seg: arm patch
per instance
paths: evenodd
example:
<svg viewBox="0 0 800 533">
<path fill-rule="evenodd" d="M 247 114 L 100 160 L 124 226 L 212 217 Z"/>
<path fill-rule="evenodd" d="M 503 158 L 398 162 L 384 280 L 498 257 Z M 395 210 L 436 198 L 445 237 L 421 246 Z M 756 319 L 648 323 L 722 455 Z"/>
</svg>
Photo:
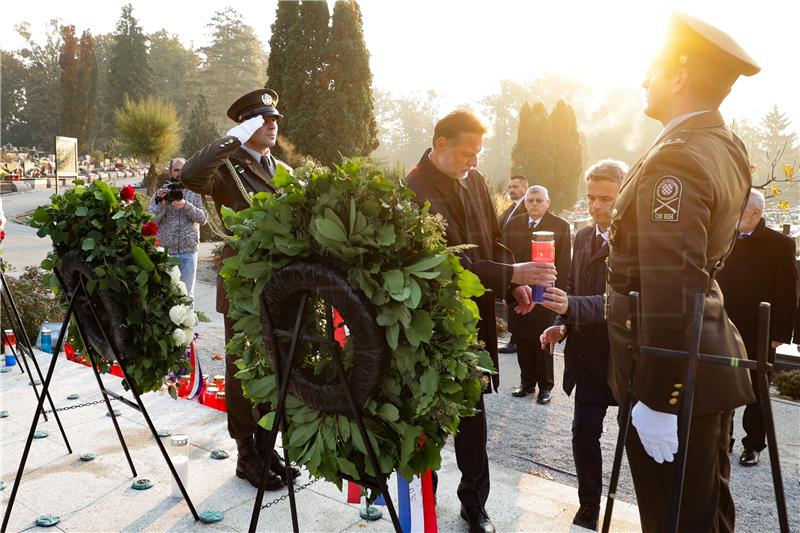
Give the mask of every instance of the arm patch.
<svg viewBox="0 0 800 533">
<path fill-rule="evenodd" d="M 651 220 L 657 222 L 678 222 L 679 220 L 681 199 L 683 186 L 681 181 L 677 177 L 668 175 L 660 178 L 656 181 L 653 192 L 652 208 L 651 213 Z"/>
</svg>

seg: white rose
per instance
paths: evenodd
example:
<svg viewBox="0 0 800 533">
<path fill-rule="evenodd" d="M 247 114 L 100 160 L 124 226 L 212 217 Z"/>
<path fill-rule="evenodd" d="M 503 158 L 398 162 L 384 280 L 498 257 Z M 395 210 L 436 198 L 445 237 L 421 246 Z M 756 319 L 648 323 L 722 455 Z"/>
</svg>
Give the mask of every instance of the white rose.
<svg viewBox="0 0 800 533">
<path fill-rule="evenodd" d="M 196 324 L 197 320 L 196 311 L 195 313 L 190 307 L 189 310 L 186 314 L 182 323 L 183 326 L 190 329 Z"/>
<path fill-rule="evenodd" d="M 187 344 L 186 333 L 182 328 L 177 328 L 173 331 L 172 336 L 173 340 L 176 346 L 181 346 Z"/>
<path fill-rule="evenodd" d="M 170 309 L 169 314 L 170 318 L 174 324 L 178 326 L 182 326 L 187 319 L 187 316 L 195 312 L 188 306 L 184 305 L 175 305 Z"/>
<path fill-rule="evenodd" d="M 181 280 L 181 275 L 179 267 L 175 264 L 169 272 L 168 272 L 173 282 L 177 282 Z"/>
<path fill-rule="evenodd" d="M 184 328 L 183 330 L 185 338 L 185 344 L 189 344 L 193 341 L 194 337 L 194 333 L 192 329 L 190 328 Z"/>
<path fill-rule="evenodd" d="M 187 287 L 186 287 L 185 283 L 180 280 L 176 282 L 176 285 L 180 293 L 184 296 L 188 295 Z"/>
</svg>

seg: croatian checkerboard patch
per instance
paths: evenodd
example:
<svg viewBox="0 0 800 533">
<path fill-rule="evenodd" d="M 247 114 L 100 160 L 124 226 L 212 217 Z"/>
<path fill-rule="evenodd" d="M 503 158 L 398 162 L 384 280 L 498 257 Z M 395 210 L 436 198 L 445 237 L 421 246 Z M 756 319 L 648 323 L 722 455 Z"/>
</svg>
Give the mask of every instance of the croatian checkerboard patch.
<svg viewBox="0 0 800 533">
<path fill-rule="evenodd" d="M 682 183 L 676 176 L 663 176 L 657 180 L 653 193 L 653 199 L 651 217 L 652 221 L 663 222 L 677 222 L 679 219 L 682 190 Z"/>
</svg>

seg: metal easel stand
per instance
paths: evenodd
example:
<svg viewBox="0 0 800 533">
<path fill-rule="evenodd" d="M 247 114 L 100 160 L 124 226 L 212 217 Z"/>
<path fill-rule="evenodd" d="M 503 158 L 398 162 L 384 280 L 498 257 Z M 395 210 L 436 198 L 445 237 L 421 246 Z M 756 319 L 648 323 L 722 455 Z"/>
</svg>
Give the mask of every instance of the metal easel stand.
<svg viewBox="0 0 800 533">
<path fill-rule="evenodd" d="M 27 372 L 29 382 L 33 389 L 37 402 L 39 399 L 39 390 L 28 363 L 28 357 L 32 361 L 40 384 L 44 381 L 43 375 L 25 327 L 15 302 L 11 288 L 8 284 L 3 271 L 3 261 L 0 257 L 0 302 L 17 340 L 17 349 L 8 343 L 13 355 L 18 361 L 20 370 L 23 374 Z M 62 424 L 54 405 L 52 398 L 48 392 L 46 396 L 54 415 L 61 434 L 64 440 L 68 453 L 73 453 L 66 435 Z M 1 333 L 3 344 L 8 340 L 4 329 Z M 42 410 L 44 421 L 48 421 L 47 414 Z M 57 357 L 58 351 L 53 357 Z"/>
<path fill-rule="evenodd" d="M 264 494 L 264 487 L 279 428 L 286 433 L 285 402 L 294 365 L 298 341 L 301 340 L 330 346 L 339 379 L 343 384 L 352 415 L 367 449 L 369 460 L 376 474 L 376 484 L 367 484 L 362 480 L 359 484 L 380 490 L 385 499 L 396 533 L 403 533 L 388 489 L 385 476 L 381 473 L 375 452 L 367 433 L 361 412 L 354 399 L 341 358 L 339 345 L 333 338 L 331 310 L 327 305 L 328 325 L 328 338 L 313 337 L 301 334 L 304 314 L 309 296 L 308 292 L 302 292 L 292 332 L 274 328 L 267 302 L 262 298 L 261 313 L 264 339 L 271 354 L 276 380 L 276 385 L 279 391 L 275 417 L 272 427 L 269 431 L 264 465 L 249 527 L 249 533 L 256 533 Z M 290 474 L 288 486 L 293 532 L 299 533 L 295 493 L 292 476 Z M 276 337 L 289 338 L 290 342 L 287 365 L 281 368 Z M 287 451 L 288 447 L 284 445 L 284 461 L 288 468 L 290 463 Z"/>
<path fill-rule="evenodd" d="M 138 411 L 142 414 L 159 449 L 195 520 L 200 519 L 183 484 L 164 446 L 135 386 L 131 385 L 130 390 L 134 397 L 134 402 L 112 391 L 107 390 L 104 385 L 91 349 L 87 349 L 92 369 L 109 413 L 133 476 L 137 475 L 136 470 L 109 399 L 111 397 Z M 54 355 L 51 360 L 31 426 L 9 498 L 4 517 L 1 531 L 6 531 L 17 493 L 28 457 L 39 417 L 43 409 L 44 398 L 49 396 L 49 390 L 57 359 Z M 68 306 L 57 341 L 54 347 L 54 353 L 60 353 L 68 327 L 70 319 L 73 315 L 76 302 L 81 298 L 87 298 L 92 301 L 85 285 L 83 275 L 79 275 L 75 290 L 70 294 L 58 269 L 54 271 L 61 287 L 68 296 Z M 114 358 L 119 364 L 123 373 L 127 376 L 125 359 L 118 353 L 116 348 L 109 340 L 109 336 L 99 320 L 92 304 L 88 304 L 94 328 L 101 333 L 105 341 L 111 348 Z M 88 347 L 85 325 L 76 317 L 75 322 L 83 344 Z"/>
<path fill-rule="evenodd" d="M 690 346 L 688 352 L 664 349 L 638 345 L 640 315 L 639 310 L 639 292 L 630 292 L 631 335 L 633 344 L 639 354 L 645 356 L 670 358 L 687 360 L 686 386 L 679 417 L 679 447 L 675 461 L 676 481 L 673 485 L 670 512 L 669 533 L 678 533 L 691 423 L 698 365 L 702 363 L 756 371 L 756 385 L 758 389 L 762 416 L 766 430 L 774 490 L 781 533 L 789 533 L 789 528 L 774 421 L 769 396 L 768 372 L 772 366 L 767 360 L 770 320 L 770 304 L 761 301 L 759 308 L 759 345 L 757 361 L 699 353 L 705 298 L 703 293 L 696 293 Z M 613 464 L 602 529 L 602 533 L 608 533 L 610 525 L 619 477 L 623 452 L 629 426 L 631 422 L 633 377 L 635 370 L 635 362 L 632 366 L 628 392 L 621 408 L 622 416 Z"/>
</svg>

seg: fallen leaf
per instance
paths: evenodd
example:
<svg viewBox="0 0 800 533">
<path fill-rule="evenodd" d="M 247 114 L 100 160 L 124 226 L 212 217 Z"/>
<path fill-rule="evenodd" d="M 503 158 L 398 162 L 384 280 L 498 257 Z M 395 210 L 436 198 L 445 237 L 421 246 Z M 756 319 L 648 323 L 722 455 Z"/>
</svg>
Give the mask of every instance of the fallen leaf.
<svg viewBox="0 0 800 533">
<path fill-rule="evenodd" d="M 530 471 L 529 473 L 535 476 L 545 479 L 550 480 L 554 480 L 554 477 L 549 473 L 545 471 Z"/>
<path fill-rule="evenodd" d="M 224 360 L 225 357 L 224 354 L 222 354 L 218 352 L 214 352 L 212 358 L 214 360 Z"/>
</svg>

